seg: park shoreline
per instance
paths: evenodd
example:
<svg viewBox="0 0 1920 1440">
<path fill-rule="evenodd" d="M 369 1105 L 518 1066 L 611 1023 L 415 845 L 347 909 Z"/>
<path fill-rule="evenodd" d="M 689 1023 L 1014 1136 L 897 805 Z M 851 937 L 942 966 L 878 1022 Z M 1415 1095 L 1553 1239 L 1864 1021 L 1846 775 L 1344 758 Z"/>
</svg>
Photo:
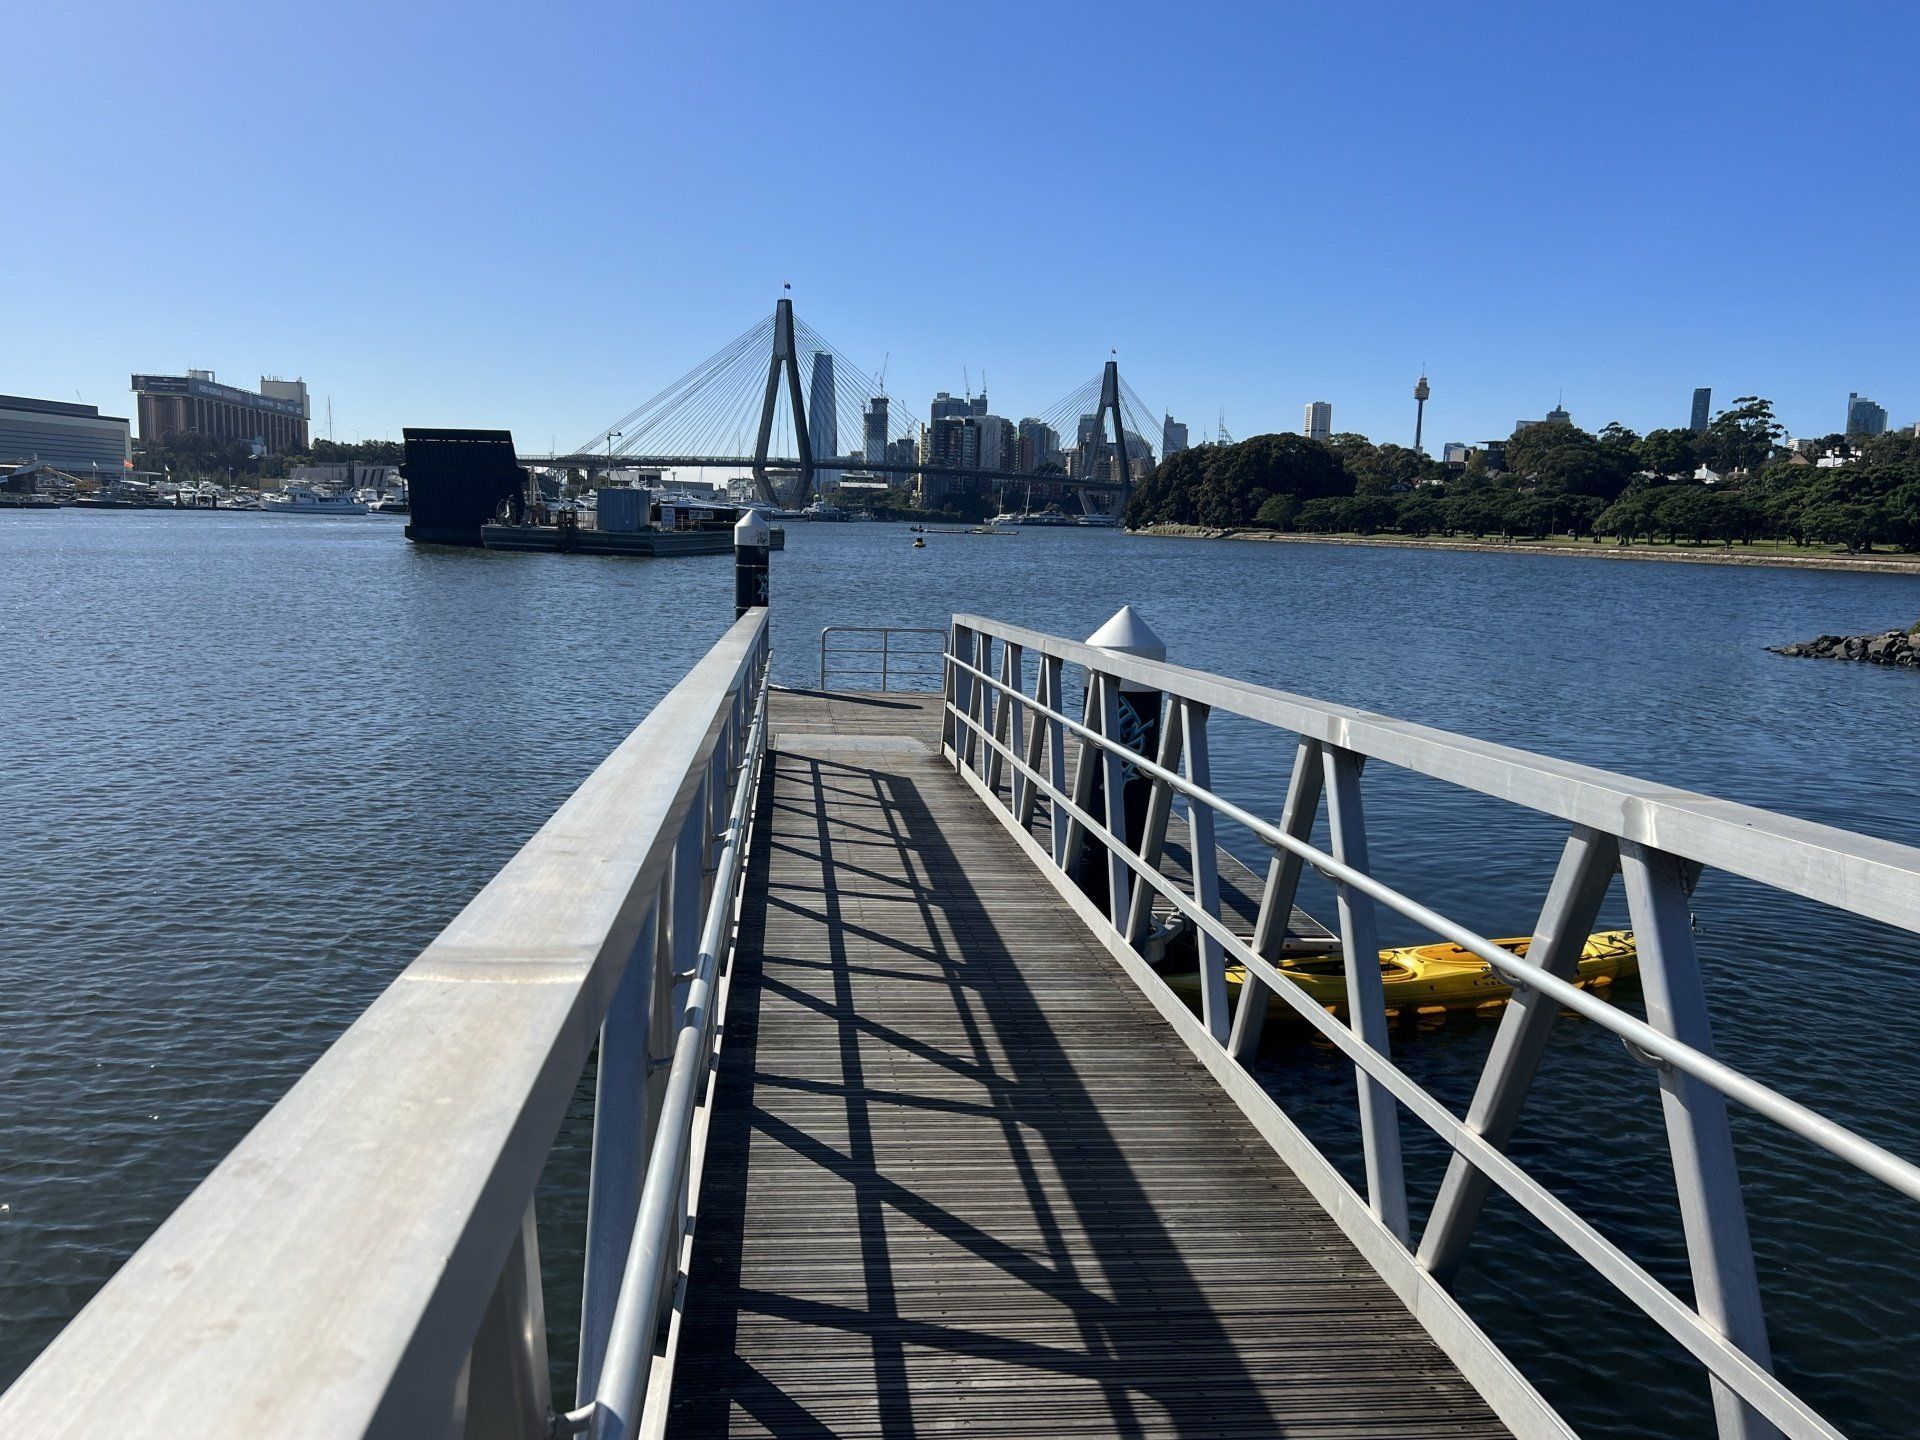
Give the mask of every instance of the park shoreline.
<svg viewBox="0 0 1920 1440">
<path fill-rule="evenodd" d="M 1127 532 L 1132 534 L 1178 538 L 1250 541 L 1551 556 L 1615 560 L 1646 560 L 1655 562 L 1792 568 L 1920 576 L 1920 556 L 1802 556 L 1767 554 L 1741 554 L 1736 550 L 1659 550 L 1649 546 L 1585 545 L 1558 543 L 1416 538 L 1399 536 L 1340 536 L 1264 530 L 1161 524 Z"/>
</svg>

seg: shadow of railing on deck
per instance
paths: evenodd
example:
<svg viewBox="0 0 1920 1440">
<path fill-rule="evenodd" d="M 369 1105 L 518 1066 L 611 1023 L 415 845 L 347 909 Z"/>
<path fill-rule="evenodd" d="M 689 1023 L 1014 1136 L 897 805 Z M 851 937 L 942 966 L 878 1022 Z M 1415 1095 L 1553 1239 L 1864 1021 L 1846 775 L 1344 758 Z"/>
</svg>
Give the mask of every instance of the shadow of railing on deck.
<svg viewBox="0 0 1920 1440">
<path fill-rule="evenodd" d="M 990 898 L 979 893 L 913 782 L 837 761 L 775 755 L 784 783 L 803 780 L 813 803 L 790 811 L 797 824 L 811 824 L 826 887 L 812 894 L 767 886 L 770 853 L 801 842 L 793 827 L 769 825 L 748 889 L 769 908 L 798 907 L 824 923 L 825 957 L 765 954 L 766 907 L 748 905 L 700 1224 L 710 1237 L 749 1237 L 748 1164 L 769 1163 L 768 1141 L 802 1160 L 793 1201 L 808 1203 L 808 1182 L 827 1175 L 851 1190 L 858 1256 L 857 1290 L 837 1291 L 806 1255 L 793 1256 L 797 1283 L 778 1292 L 742 1286 L 742 1246 L 703 1245 L 690 1288 L 703 1343 L 685 1354 L 671 1428 L 681 1434 L 723 1433 L 730 1405 L 779 1434 L 833 1434 L 832 1418 L 809 1414 L 778 1382 L 738 1357 L 738 1328 L 758 1317 L 808 1329 L 790 1344 L 820 1364 L 834 1334 L 859 1342 L 871 1372 L 880 1435 L 915 1435 L 916 1380 L 959 1357 L 1031 1369 L 1054 1405 L 1077 1380 L 1097 1392 L 1103 1427 L 1118 1435 L 1216 1433 L 1224 1414 L 1248 1429 L 1284 1435 L 1095 1099 L 1078 1080 L 1053 1019 L 1011 958 Z M 950 1144 L 983 1147 L 979 1186 L 964 1196 L 912 1181 L 912 1169 L 888 1164 L 888 1109 L 898 1106 L 955 1129 Z M 813 1008 L 836 1023 L 838 1077 L 784 1073 L 759 1048 L 761 1008 L 770 999 Z M 929 985 L 951 1000 L 950 1041 L 935 1045 L 858 1013 L 855 982 Z M 1016 1314 L 1000 1298 L 971 1324 L 938 1317 L 967 1305 L 963 1276 L 945 1296 L 924 1269 L 932 1236 L 1031 1288 Z M 1081 1347 L 1039 1343 L 1018 1332 L 1061 1308 L 1071 1316 Z M 859 912 L 866 903 L 905 903 L 919 909 L 919 924 L 871 928 Z M 859 862 L 859 847 L 878 844 L 903 857 L 910 881 Z M 778 1104 L 795 1095 L 838 1101 L 834 1108 Z M 846 802 L 871 803 L 872 825 L 846 815 Z M 1204 1389 L 1191 1385 L 1195 1355 L 1210 1372 Z M 923 1076 L 938 1077 L 940 1094 L 913 1093 Z M 956 1132 L 971 1121 L 998 1139 Z M 880 951 L 883 964 L 863 963 L 856 951 Z M 846 890 L 848 876 L 874 890 Z M 776 785 L 762 792 L 770 815 Z"/>
</svg>

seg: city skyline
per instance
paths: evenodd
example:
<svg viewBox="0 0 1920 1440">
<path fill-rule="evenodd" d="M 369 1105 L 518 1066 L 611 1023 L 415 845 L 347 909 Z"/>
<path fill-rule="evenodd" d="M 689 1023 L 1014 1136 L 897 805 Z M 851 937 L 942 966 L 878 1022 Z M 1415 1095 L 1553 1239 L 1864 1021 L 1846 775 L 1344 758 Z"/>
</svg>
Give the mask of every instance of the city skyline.
<svg viewBox="0 0 1920 1440">
<path fill-rule="evenodd" d="M 1235 435 L 1289 431 L 1300 405 L 1329 396 L 1343 428 L 1411 445 L 1405 390 L 1424 360 L 1435 379 L 1428 447 L 1497 434 L 1563 389 L 1590 425 L 1684 426 L 1686 393 L 1711 375 L 1717 395 L 1765 394 L 1795 434 L 1830 434 L 1840 397 L 1860 391 L 1888 408 L 1894 425 L 1920 418 L 1920 380 L 1904 352 L 1919 306 L 1904 284 L 1915 163 L 1904 82 L 1865 57 L 1837 56 L 1819 83 L 1756 88 L 1731 115 L 1720 97 L 1688 82 L 1696 68 L 1767 74 L 1786 55 L 1794 12 L 1754 25 L 1629 5 L 1629 12 L 1492 15 L 1393 11 L 1385 26 L 1363 7 L 1284 19 L 1256 10 L 1169 15 L 1143 8 L 1127 17 L 1169 31 L 1149 66 L 1065 13 L 987 5 L 974 16 L 1028 42 L 988 67 L 963 47 L 940 47 L 938 17 L 764 17 L 745 27 L 724 6 L 645 15 L 589 6 L 534 32 L 498 17 L 447 18 L 345 3 L 314 36 L 292 18 L 223 3 L 189 42 L 159 15 L 84 7 L 17 16 L 9 39 L 28 73 L 86 53 L 89 105 L 27 107 L 17 117 L 15 193 L 31 214 L 99 214 L 101 177 L 127 182 L 155 73 L 248 76 L 261 49 L 289 51 L 299 84 L 271 89 L 242 78 L 180 91 L 168 130 L 177 143 L 165 186 L 136 185 L 126 216 L 111 223 L 11 226 L 0 246 L 8 273 L 33 279 L 8 297 L 15 332 L 32 336 L 0 366 L 0 391 L 129 409 L 126 375 L 303 375 L 313 394 L 317 434 L 330 400 L 337 438 L 397 436 L 401 425 L 499 424 L 532 447 L 566 445 L 604 426 L 766 311 L 788 280 L 802 312 L 917 413 L 933 393 L 987 368 L 1016 413 L 1067 390 L 1114 347 L 1136 391 L 1160 410 L 1197 422 L 1223 411 Z M 903 44 L 928 54 L 930 88 L 964 98 L 880 122 L 851 110 L 794 109 L 765 81 L 797 64 L 886 73 Z M 788 202 L 769 177 L 793 149 L 889 176 L 888 201 L 865 224 L 857 205 L 843 223 L 762 223 Z M 1841 143 L 1874 182 L 1790 225 L 1757 225 L 1741 157 L 1765 153 L 1774 172 L 1812 172 Z M 1186 180 L 1095 237 L 1056 190 L 1090 155 L 1117 151 Z M 955 228 L 936 156 L 959 133 L 1021 221 Z M 1060 83 L 1058 54 L 1100 74 L 1133 63 L 1162 104 L 1090 108 Z M 1277 53 L 1347 53 L 1364 38 L 1370 68 L 1363 104 L 1342 77 L 1313 66 L 1277 97 L 1261 78 Z M 1636 9 L 1676 43 L 1646 54 L 1629 83 L 1605 58 Z M 686 55 L 702 62 L 650 74 L 649 104 L 621 101 L 622 54 Z M 235 186 L 231 138 L 267 133 L 294 156 Z M 497 106 L 493 96 L 565 63 L 567 105 Z M 1323 177 L 1309 206 L 1269 194 L 1271 178 L 1306 148 Z M 395 76 L 387 104 L 313 107 L 304 96 L 364 91 L 369 55 Z M 1831 325 L 1832 276 L 1876 296 L 1874 323 Z M 1875 11 L 1874 28 L 1894 47 L 1920 37 L 1920 21 Z M 1439 77 L 1499 72 L 1500 86 L 1452 85 L 1433 103 Z M 1668 158 L 1707 155 L 1701 174 Z"/>
</svg>

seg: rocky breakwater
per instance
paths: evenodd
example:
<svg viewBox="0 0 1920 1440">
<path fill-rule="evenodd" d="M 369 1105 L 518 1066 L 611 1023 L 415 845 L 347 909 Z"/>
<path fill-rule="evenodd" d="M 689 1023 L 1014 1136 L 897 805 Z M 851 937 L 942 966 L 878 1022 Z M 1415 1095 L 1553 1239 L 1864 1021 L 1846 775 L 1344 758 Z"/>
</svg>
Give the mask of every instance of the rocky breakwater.
<svg viewBox="0 0 1920 1440">
<path fill-rule="evenodd" d="M 1774 653 L 1786 656 L 1848 660 L 1920 670 L 1920 632 L 1892 630 L 1887 632 L 1849 637 L 1824 635 L 1814 640 L 1769 648 Z"/>
</svg>

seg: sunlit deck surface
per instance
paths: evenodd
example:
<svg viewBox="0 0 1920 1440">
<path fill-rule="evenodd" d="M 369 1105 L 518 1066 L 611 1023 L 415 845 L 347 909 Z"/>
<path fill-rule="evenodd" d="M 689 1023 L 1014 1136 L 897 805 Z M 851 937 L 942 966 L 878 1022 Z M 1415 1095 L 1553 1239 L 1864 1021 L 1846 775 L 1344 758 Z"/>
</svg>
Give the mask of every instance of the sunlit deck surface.
<svg viewBox="0 0 1920 1440">
<path fill-rule="evenodd" d="M 717 1092 L 669 1432 L 674 1437 L 1024 1435 L 1437 1437 L 1505 1434 L 1488 1409 L 965 784 L 938 760 L 938 697 L 775 693 L 771 698 L 773 784 L 764 790 Z"/>
</svg>

